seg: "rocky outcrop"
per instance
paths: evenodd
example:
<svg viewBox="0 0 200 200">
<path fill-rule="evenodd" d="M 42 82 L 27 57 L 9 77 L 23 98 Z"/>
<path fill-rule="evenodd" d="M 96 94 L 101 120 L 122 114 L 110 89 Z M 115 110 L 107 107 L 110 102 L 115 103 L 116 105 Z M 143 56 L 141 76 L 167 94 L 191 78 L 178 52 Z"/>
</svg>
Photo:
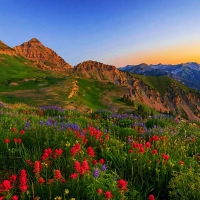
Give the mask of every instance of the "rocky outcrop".
<svg viewBox="0 0 200 200">
<path fill-rule="evenodd" d="M 74 71 L 77 75 L 86 77 L 96 79 L 100 81 L 108 81 L 113 82 L 118 85 L 127 86 L 128 86 L 127 81 L 128 78 L 126 76 L 127 73 L 119 71 L 115 66 L 111 65 L 104 64 L 99 62 L 89 60 L 78 64 L 79 65 L 74 66 Z"/>
<path fill-rule="evenodd" d="M 61 57 L 56 54 L 56 52 L 49 48 L 43 45 L 38 39 L 34 38 L 29 41 L 22 44 L 14 47 L 15 51 L 19 54 L 34 62 L 35 66 L 44 69 L 46 69 L 58 71 L 66 71 L 73 68 L 72 67 L 72 66 L 65 62 Z"/>
<path fill-rule="evenodd" d="M 16 55 L 16 54 L 15 50 L 5 44 L 0 40 L 0 54 L 15 55 Z"/>
</svg>

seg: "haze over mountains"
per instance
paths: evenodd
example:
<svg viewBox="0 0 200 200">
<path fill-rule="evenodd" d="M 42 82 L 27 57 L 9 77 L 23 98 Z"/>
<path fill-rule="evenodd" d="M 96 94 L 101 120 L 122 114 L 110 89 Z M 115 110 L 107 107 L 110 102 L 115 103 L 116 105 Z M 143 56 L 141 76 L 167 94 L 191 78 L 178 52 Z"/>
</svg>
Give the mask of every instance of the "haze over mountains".
<svg viewBox="0 0 200 200">
<path fill-rule="evenodd" d="M 14 58 L 20 56 L 24 57 L 29 60 L 29 66 L 47 71 L 60 72 L 65 76 L 70 76 L 90 79 L 91 80 L 97 80 L 105 83 L 113 83 L 118 86 L 118 90 L 122 92 L 113 91 L 113 96 L 118 95 L 118 99 L 120 99 L 124 96 L 126 100 L 143 104 L 157 111 L 168 113 L 181 114 L 190 119 L 198 119 L 200 116 L 200 93 L 189 88 L 176 81 L 177 80 L 184 83 L 192 88 L 199 89 L 200 73 L 200 66 L 196 63 L 190 63 L 175 65 L 149 65 L 143 64 L 135 66 L 129 65 L 119 69 L 112 65 L 105 64 L 95 61 L 90 60 L 80 63 L 73 67 L 65 61 L 51 49 L 44 46 L 38 39 L 34 38 L 31 40 L 13 48 L 9 47 L 1 41 L 0 44 L 0 54 L 5 54 Z M 14 78 L 15 82 L 11 84 L 19 85 L 24 80 L 15 81 L 18 79 Z M 8 57 L 2 57 L 0 60 L 4 60 L 4 65 Z M 15 64 L 12 64 L 14 61 L 8 66 L 15 68 Z M 104 103 L 108 104 L 104 96 L 102 96 Z M 76 91 L 75 95 L 78 94 L 78 87 L 76 84 Z M 109 96 L 111 94 L 105 92 L 103 95 Z M 23 61 L 23 67 L 26 66 L 27 62 Z M 139 76 L 134 74 L 141 74 L 145 76 Z M 90 90 L 93 86 L 91 81 Z"/>
</svg>

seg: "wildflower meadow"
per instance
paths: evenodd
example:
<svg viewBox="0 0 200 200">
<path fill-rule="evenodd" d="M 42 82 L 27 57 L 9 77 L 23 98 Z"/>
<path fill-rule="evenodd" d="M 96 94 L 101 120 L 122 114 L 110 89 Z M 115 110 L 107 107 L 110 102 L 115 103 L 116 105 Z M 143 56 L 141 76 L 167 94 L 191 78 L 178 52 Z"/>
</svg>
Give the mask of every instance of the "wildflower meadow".
<svg viewBox="0 0 200 200">
<path fill-rule="evenodd" d="M 142 117 L 131 114 L 114 114 L 107 110 L 102 110 L 96 111 L 90 114 L 85 114 L 73 111 L 65 110 L 59 107 L 53 106 L 45 106 L 37 108 L 21 105 L 7 105 L 0 102 L 0 199 L 11 200 L 52 200 L 156 200 L 166 200 L 170 199 L 174 200 L 178 199 L 183 200 L 200 200 L 200 122 L 195 121 L 177 120 L 169 115 L 159 114 L 151 116 Z"/>
</svg>

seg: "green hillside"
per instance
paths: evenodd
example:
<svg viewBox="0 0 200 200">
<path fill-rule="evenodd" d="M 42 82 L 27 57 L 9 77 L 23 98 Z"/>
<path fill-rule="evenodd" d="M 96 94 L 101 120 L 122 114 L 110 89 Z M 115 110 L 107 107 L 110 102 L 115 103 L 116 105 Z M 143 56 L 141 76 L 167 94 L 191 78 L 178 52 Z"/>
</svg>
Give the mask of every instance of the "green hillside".
<svg viewBox="0 0 200 200">
<path fill-rule="evenodd" d="M 85 105 L 94 109 L 97 109 L 106 108 L 106 107 L 101 101 L 104 95 L 104 93 L 106 90 L 111 92 L 116 90 L 118 87 L 112 83 L 102 82 L 100 82 L 96 80 L 81 78 L 79 78 L 77 83 L 79 87 L 78 96 L 74 97 L 74 100 L 80 102 Z"/>
<path fill-rule="evenodd" d="M 152 88 L 156 90 L 162 94 L 167 90 L 168 86 L 169 86 L 173 83 L 177 84 L 184 92 L 188 92 L 192 90 L 193 89 L 191 89 L 177 81 L 167 76 L 161 76 L 157 77 L 153 76 L 146 76 L 140 75 L 132 74 L 130 75 L 141 80 L 146 84 Z"/>
<path fill-rule="evenodd" d="M 4 84 L 4 85 L 8 83 L 17 81 L 21 80 L 25 78 L 30 78 L 41 77 L 47 75 L 47 72 L 42 72 L 44 71 L 31 67 L 32 63 L 28 60 L 25 58 L 21 56 L 12 56 L 1 54 L 0 57 L 0 72 L 1 76 L 0 80 L 0 84 Z"/>
</svg>

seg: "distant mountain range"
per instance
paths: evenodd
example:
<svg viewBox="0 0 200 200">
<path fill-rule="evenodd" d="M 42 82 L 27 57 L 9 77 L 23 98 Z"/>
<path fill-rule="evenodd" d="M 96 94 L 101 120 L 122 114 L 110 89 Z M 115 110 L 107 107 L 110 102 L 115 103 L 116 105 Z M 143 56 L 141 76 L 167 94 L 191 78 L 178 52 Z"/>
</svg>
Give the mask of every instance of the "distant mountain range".
<svg viewBox="0 0 200 200">
<path fill-rule="evenodd" d="M 68 97 L 73 91 L 74 102 L 80 103 L 80 99 L 85 99 L 85 102 L 104 102 L 105 106 L 113 105 L 119 108 L 122 102 L 122 98 L 128 102 L 135 102 L 135 105 L 144 105 L 159 112 L 170 113 L 183 116 L 189 119 L 200 119 L 200 92 L 193 89 L 200 90 L 200 65 L 196 63 L 190 63 L 175 65 L 161 65 L 163 64 L 153 65 L 141 64 L 136 66 L 130 65 L 121 68 L 95 61 L 90 60 L 82 62 L 73 67 L 51 49 L 45 46 L 38 39 L 34 38 L 14 48 L 9 47 L 0 40 L 0 72 L 3 80 L 0 80 L 0 85 L 3 92 L 11 90 L 9 95 L 13 95 L 13 91 L 17 90 L 18 94 L 17 98 L 19 99 L 19 90 L 29 89 L 33 90 L 33 94 L 23 93 L 23 95 L 30 99 L 38 93 L 38 91 L 34 91 L 33 87 L 46 87 L 50 80 L 49 73 L 53 77 L 56 75 L 64 77 L 67 81 L 66 77 L 71 77 L 77 83 L 76 87 L 68 85 L 61 81 L 59 87 L 53 85 L 53 78 L 49 87 L 40 91 L 45 101 L 55 94 L 56 103 L 58 95 L 64 99 L 62 103 L 66 104 Z M 87 88 L 88 94 L 93 91 L 104 91 L 95 96 L 89 97 L 85 93 Z M 111 83 L 117 87 L 110 92 L 105 88 L 109 88 Z M 91 84 L 86 87 L 84 80 L 90 80 Z M 79 94 L 78 87 L 78 83 L 80 88 L 86 88 Z M 58 94 L 59 88 L 67 89 Z M 72 89 L 70 94 L 66 93 L 71 87 Z M 8 95 L 0 92 L 0 100 L 1 95 Z M 80 95 L 76 100 L 75 95 Z M 104 84 L 104 89 L 100 88 Z M 132 106 L 132 110 L 137 108 Z M 46 97 L 44 91 L 47 91 Z M 3 99 L 9 99 L 7 96 Z M 98 97 L 103 99 L 94 99 Z M 51 95 L 48 94 L 51 90 Z"/>
<path fill-rule="evenodd" d="M 165 65 L 161 64 L 155 65 L 148 65 L 144 63 L 143 63 L 139 65 L 128 65 L 124 67 L 119 68 L 119 70 L 126 72 L 130 72 L 130 73 L 148 76 L 169 76 L 178 81 L 191 88 L 193 88 L 200 91 L 200 64 L 199 64 L 195 62 L 190 62 L 181 64 L 173 65 Z"/>
</svg>

